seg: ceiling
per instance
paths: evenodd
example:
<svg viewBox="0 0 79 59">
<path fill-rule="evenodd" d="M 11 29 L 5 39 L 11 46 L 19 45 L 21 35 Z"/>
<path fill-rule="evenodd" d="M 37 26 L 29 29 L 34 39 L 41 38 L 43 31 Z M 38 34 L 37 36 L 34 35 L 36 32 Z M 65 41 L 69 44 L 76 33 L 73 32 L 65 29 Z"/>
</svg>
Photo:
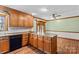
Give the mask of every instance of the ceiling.
<svg viewBox="0 0 79 59">
<path fill-rule="evenodd" d="M 38 17 L 49 20 L 53 17 L 51 15 L 55 13 L 62 16 L 56 17 L 59 18 L 64 17 L 75 16 L 79 16 L 79 5 L 5 5 L 8 7 L 16 9 L 21 11 L 30 13 L 37 17 Z"/>
</svg>

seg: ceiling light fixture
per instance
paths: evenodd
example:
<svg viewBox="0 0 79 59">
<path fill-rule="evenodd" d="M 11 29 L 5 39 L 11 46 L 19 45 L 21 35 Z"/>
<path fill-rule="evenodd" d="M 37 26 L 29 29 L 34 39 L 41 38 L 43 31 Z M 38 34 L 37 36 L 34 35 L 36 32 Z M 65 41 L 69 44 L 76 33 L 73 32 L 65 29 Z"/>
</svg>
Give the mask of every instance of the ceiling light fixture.
<svg viewBox="0 0 79 59">
<path fill-rule="evenodd" d="M 32 13 L 32 15 L 37 15 L 37 13 Z"/>
<path fill-rule="evenodd" d="M 47 12 L 49 10 L 46 8 L 41 8 L 40 10 L 43 12 Z"/>
</svg>

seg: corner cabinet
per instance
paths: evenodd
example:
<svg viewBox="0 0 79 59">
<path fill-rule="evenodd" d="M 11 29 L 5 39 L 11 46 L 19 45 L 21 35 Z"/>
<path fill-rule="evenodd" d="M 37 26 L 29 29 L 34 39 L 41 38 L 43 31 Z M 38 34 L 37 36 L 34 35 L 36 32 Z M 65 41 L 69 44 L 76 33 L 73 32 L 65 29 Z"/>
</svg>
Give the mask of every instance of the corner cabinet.
<svg viewBox="0 0 79 59">
<path fill-rule="evenodd" d="M 28 40 L 29 36 L 28 38 L 28 33 L 23 33 L 22 36 L 22 46 L 24 46 L 28 45 Z"/>
<path fill-rule="evenodd" d="M 44 52 L 49 54 L 52 53 L 58 53 L 56 52 L 57 50 L 57 36 L 52 37 L 44 36 Z"/>
<path fill-rule="evenodd" d="M 0 53 L 5 53 L 9 51 L 9 38 L 7 37 L 1 37 L 0 40 Z"/>
<path fill-rule="evenodd" d="M 34 47 L 45 53 L 50 54 L 56 54 L 57 52 L 57 35 L 50 36 L 48 35 L 39 35 L 35 33 L 30 33 L 30 35 L 29 44 Z"/>
</svg>

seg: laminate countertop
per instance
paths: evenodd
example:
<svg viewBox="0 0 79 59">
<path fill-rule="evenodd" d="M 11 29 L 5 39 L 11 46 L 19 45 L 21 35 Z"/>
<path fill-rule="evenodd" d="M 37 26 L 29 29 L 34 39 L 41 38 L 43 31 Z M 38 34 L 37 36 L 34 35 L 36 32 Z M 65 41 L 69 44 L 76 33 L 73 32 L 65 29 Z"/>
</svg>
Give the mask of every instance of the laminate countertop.
<svg viewBox="0 0 79 59">
<path fill-rule="evenodd" d="M 50 37 L 58 36 L 56 34 L 50 33 L 42 33 L 44 34 L 32 33 L 37 35 L 39 36 L 43 36 Z"/>
<path fill-rule="evenodd" d="M 30 31 L 28 30 L 25 30 L 21 31 L 6 31 L 0 32 L 0 37 L 8 36 L 21 34 L 24 32 L 25 34 L 25 32 L 28 33 Z"/>
</svg>

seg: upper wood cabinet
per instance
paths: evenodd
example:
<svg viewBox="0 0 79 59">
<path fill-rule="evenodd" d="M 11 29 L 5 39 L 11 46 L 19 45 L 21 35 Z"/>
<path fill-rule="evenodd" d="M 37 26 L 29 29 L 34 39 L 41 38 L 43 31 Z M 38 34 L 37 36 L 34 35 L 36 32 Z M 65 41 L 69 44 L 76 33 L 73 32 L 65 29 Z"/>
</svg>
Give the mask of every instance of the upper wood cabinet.
<svg viewBox="0 0 79 59">
<path fill-rule="evenodd" d="M 9 13 L 9 27 L 33 27 L 33 16 L 27 13 L 22 12 L 17 10 L 6 7 L 2 6 L 0 6 L 0 10 L 3 10 L 7 11 L 8 15 Z"/>
<path fill-rule="evenodd" d="M 10 10 L 9 12 L 10 16 L 9 23 L 10 27 L 17 27 L 18 25 L 18 15 L 16 10 Z"/>
<path fill-rule="evenodd" d="M 24 27 L 24 14 L 22 13 L 17 13 L 19 14 L 18 19 L 18 27 Z"/>
<path fill-rule="evenodd" d="M 33 16 L 29 15 L 25 15 L 24 20 L 24 27 L 33 27 Z"/>
<path fill-rule="evenodd" d="M 31 27 L 33 26 L 33 16 L 27 15 L 28 21 L 28 26 Z"/>
<path fill-rule="evenodd" d="M 29 15 L 26 14 L 19 11 L 14 10 L 10 10 L 12 11 L 9 11 L 10 15 L 10 19 L 9 24 L 10 22 L 10 27 L 33 27 L 33 16 Z"/>
</svg>

